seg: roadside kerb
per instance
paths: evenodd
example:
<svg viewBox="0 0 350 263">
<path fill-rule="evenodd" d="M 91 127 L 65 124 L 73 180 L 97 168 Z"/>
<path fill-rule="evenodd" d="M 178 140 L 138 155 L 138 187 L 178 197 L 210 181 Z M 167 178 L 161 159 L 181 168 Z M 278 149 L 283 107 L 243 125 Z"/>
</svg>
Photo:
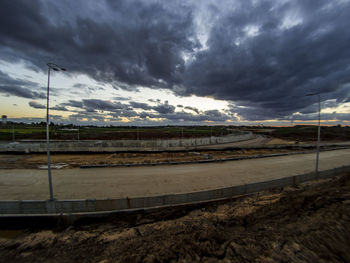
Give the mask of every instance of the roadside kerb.
<svg viewBox="0 0 350 263">
<path fill-rule="evenodd" d="M 243 195 L 278 187 L 283 187 L 293 185 L 307 181 L 316 179 L 314 172 L 304 174 L 286 177 L 273 180 L 223 188 L 204 191 L 187 193 L 145 197 L 136 197 L 113 199 L 96 199 L 74 200 L 56 200 L 52 201 L 46 200 L 24 200 L 0 201 L 0 216 L 5 216 L 45 214 L 55 215 L 62 214 L 87 213 L 89 214 L 94 213 L 123 211 L 139 209 L 153 208 L 187 204 L 191 204 L 199 202 L 211 201 L 219 199 L 231 198 L 239 195 Z M 344 166 L 319 172 L 320 178 L 326 178 L 342 174 L 346 172 L 350 172 L 350 166 Z"/>
<path fill-rule="evenodd" d="M 92 140 L 70 141 L 63 141 L 51 140 L 51 152 L 61 153 L 76 152 L 133 152 L 131 151 L 140 152 L 174 151 L 193 150 L 200 146 L 223 144 L 244 141 L 254 138 L 256 136 L 251 132 L 245 132 L 237 136 L 233 134 L 217 137 L 188 138 L 186 139 L 150 140 Z M 45 142 L 31 141 L 20 141 L 22 142 L 0 143 L 0 153 L 37 153 L 46 152 L 46 146 Z"/>
</svg>

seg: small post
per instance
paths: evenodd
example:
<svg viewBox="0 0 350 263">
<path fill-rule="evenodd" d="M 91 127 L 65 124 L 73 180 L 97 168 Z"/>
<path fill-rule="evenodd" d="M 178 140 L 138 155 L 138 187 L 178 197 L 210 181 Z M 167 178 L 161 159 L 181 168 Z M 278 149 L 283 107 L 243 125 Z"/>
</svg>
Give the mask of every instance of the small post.
<svg viewBox="0 0 350 263">
<path fill-rule="evenodd" d="M 212 126 L 210 126 L 210 137 L 209 144 L 212 144 Z"/>
<path fill-rule="evenodd" d="M 320 95 L 318 92 L 317 96 L 318 94 L 318 134 L 317 147 L 316 164 L 315 172 L 316 174 L 316 178 L 319 179 L 319 173 L 318 169 L 319 161 L 320 145 L 320 129 L 321 131 L 320 122 L 321 117 L 320 114 L 321 108 L 320 103 L 321 105 L 320 99 Z"/>
<path fill-rule="evenodd" d="M 312 96 L 317 95 L 318 99 L 318 127 L 317 144 L 316 162 L 315 173 L 316 180 L 317 179 L 319 179 L 319 173 L 318 169 L 319 163 L 320 143 L 320 133 L 321 129 L 320 124 L 321 115 L 320 114 L 321 110 L 321 106 L 320 93 L 318 92 L 316 93 L 305 94 L 307 95 L 305 96 Z"/>
<path fill-rule="evenodd" d="M 184 128 L 182 126 L 181 131 L 181 145 L 183 145 L 183 132 Z"/>
</svg>

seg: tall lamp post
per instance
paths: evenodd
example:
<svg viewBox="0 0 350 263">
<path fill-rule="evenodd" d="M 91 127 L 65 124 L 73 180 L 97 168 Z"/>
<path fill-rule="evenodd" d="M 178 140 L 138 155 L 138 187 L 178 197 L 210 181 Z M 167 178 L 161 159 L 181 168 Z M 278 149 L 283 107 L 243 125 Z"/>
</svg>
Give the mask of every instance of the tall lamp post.
<svg viewBox="0 0 350 263">
<path fill-rule="evenodd" d="M 46 135 L 47 153 L 48 173 L 49 188 L 50 194 L 50 201 L 54 201 L 52 182 L 51 170 L 50 153 L 49 134 L 49 94 L 50 76 L 50 72 L 51 70 L 58 71 L 66 71 L 66 69 L 57 65 L 58 64 L 51 63 L 47 63 L 48 69 L 48 74 L 47 93 L 47 105 L 46 124 Z"/>
<path fill-rule="evenodd" d="M 318 168 L 319 161 L 320 143 L 320 114 L 321 110 L 320 93 L 318 92 L 316 93 L 305 94 L 307 95 L 305 96 L 313 96 L 317 95 L 318 99 L 318 132 L 317 147 L 316 162 L 315 173 L 317 179 L 319 175 Z"/>
</svg>

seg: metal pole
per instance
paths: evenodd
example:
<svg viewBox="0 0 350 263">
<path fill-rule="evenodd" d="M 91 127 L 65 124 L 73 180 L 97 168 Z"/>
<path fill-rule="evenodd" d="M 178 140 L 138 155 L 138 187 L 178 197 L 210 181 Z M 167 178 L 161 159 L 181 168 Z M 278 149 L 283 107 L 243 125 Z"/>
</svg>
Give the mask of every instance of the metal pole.
<svg viewBox="0 0 350 263">
<path fill-rule="evenodd" d="M 80 128 L 78 126 L 78 142 L 80 139 Z"/>
<path fill-rule="evenodd" d="M 50 154 L 49 135 L 49 93 L 50 75 L 50 67 L 48 67 L 48 75 L 47 94 L 47 105 L 46 124 L 46 132 L 47 154 L 48 172 L 49 189 L 50 193 L 50 201 L 52 201 L 54 200 L 52 182 L 51 169 Z"/>
<path fill-rule="evenodd" d="M 15 140 L 15 136 L 14 125 L 12 125 L 12 138 L 14 142 Z"/>
<path fill-rule="evenodd" d="M 316 94 L 318 95 L 318 133 L 317 148 L 316 163 L 315 174 L 317 179 L 319 176 L 318 167 L 319 161 L 320 145 L 320 118 L 321 120 L 320 114 L 321 108 L 320 103 L 321 105 L 320 100 L 320 94 Z"/>
<path fill-rule="evenodd" d="M 212 130 L 212 126 L 210 126 L 210 145 L 212 142 L 212 138 L 213 134 Z"/>
</svg>

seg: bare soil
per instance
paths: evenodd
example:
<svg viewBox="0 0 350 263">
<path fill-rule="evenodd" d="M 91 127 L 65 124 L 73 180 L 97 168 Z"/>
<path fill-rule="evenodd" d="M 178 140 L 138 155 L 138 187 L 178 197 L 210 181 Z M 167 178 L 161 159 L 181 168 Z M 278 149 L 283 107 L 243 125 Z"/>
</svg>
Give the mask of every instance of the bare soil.
<svg viewBox="0 0 350 263">
<path fill-rule="evenodd" d="M 156 212 L 135 214 L 128 217 L 115 217 L 103 223 L 71 226 L 65 229 L 42 230 L 0 231 L 0 254 L 2 262 L 153 262 L 350 262 L 350 173 L 341 177 L 313 182 L 293 187 L 262 192 L 253 195 L 222 202 L 208 204 L 189 209 L 184 207 L 160 210 Z"/>
<path fill-rule="evenodd" d="M 180 161 L 191 161 L 213 159 L 221 159 L 246 156 L 270 154 L 291 152 L 289 149 L 243 149 L 239 150 L 208 151 L 194 152 L 171 152 L 149 153 L 112 153 L 90 154 L 51 154 L 51 163 L 62 163 L 69 164 L 64 168 L 78 167 L 82 165 L 120 164 L 147 164 L 166 163 Z M 0 169 L 22 169 L 38 168 L 39 166 L 47 164 L 47 158 L 46 154 L 8 155 L 4 154 L 0 156 Z M 303 151 L 303 149 L 296 150 L 295 151 Z"/>
</svg>

